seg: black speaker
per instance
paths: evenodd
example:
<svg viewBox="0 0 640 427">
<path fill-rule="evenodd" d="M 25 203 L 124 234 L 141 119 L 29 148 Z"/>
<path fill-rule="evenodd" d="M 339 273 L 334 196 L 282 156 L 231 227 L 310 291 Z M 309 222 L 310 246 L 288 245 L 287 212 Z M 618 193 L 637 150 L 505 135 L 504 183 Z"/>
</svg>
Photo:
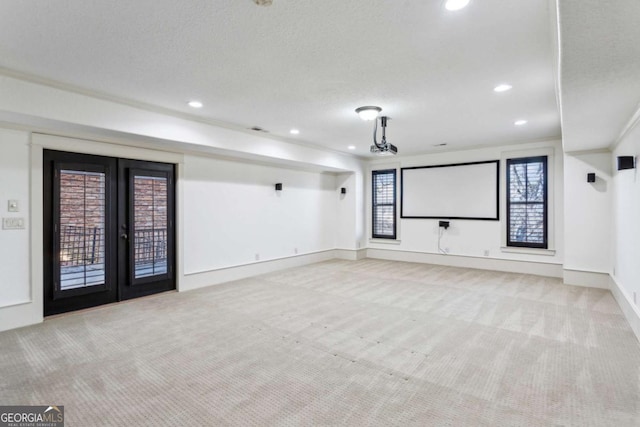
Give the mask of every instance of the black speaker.
<svg viewBox="0 0 640 427">
<path fill-rule="evenodd" d="M 347 189 L 344 187 L 342 187 L 341 190 L 341 194 L 345 194 L 347 193 Z"/>
<path fill-rule="evenodd" d="M 596 179 L 596 174 L 594 173 L 588 173 L 587 176 L 587 182 L 590 183 L 595 183 Z"/>
<path fill-rule="evenodd" d="M 282 189 L 282 183 L 276 183 L 275 186 L 275 190 L 277 191 L 281 191 Z"/>
<path fill-rule="evenodd" d="M 448 221 L 439 221 L 439 227 L 441 227 L 445 229 L 445 230 L 449 228 L 450 224 L 450 222 Z"/>
<path fill-rule="evenodd" d="M 635 168 L 635 164 L 634 157 L 632 156 L 619 156 L 617 157 L 618 165 L 617 169 L 620 170 L 631 169 Z"/>
</svg>

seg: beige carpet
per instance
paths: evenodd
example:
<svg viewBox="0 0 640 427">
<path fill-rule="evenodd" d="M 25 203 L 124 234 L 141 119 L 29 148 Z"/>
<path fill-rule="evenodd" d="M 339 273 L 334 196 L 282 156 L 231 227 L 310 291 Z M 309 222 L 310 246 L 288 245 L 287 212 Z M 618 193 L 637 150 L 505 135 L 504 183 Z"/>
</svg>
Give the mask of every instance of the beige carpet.
<svg viewBox="0 0 640 427">
<path fill-rule="evenodd" d="M 338 260 L 302 267 L 187 293 L 170 293 L 47 320 L 44 324 L 0 334 L 0 404 L 64 405 L 68 426 L 178 426 L 357 425 L 406 426 L 640 426 L 640 347 L 609 291 L 561 285 L 560 280 L 526 275 L 373 260 L 351 262 Z"/>
</svg>

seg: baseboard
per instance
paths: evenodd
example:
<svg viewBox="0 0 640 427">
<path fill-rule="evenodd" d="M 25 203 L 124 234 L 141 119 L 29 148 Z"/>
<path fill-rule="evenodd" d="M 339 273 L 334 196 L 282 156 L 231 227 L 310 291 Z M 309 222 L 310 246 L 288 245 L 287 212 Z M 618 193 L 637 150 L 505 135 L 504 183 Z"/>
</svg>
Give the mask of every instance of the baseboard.
<svg viewBox="0 0 640 427">
<path fill-rule="evenodd" d="M 571 269 L 564 269 L 563 274 L 563 282 L 568 285 L 588 287 L 604 289 L 610 289 L 611 278 L 608 273 L 588 271 Z"/>
<path fill-rule="evenodd" d="M 563 278 L 563 270 L 561 264 L 535 262 L 476 257 L 453 255 L 444 255 L 429 253 L 400 250 L 374 249 L 371 248 L 367 249 L 367 258 L 434 264 L 455 267 L 463 267 L 486 270 L 490 270 L 537 275 L 541 276 Z"/>
<path fill-rule="evenodd" d="M 616 300 L 633 331 L 637 339 L 640 341 L 640 310 L 628 294 L 619 284 L 614 277 L 610 277 L 610 289 L 615 300 Z"/>
<path fill-rule="evenodd" d="M 185 273 L 179 285 L 179 291 L 186 291 L 246 278 L 289 268 L 301 266 L 333 259 L 337 257 L 334 249 L 268 260 L 216 269 L 203 272 L 189 273 Z"/>
<path fill-rule="evenodd" d="M 360 260 L 366 258 L 367 253 L 367 249 L 337 249 L 333 252 L 335 252 L 335 258 L 354 261 Z"/>
<path fill-rule="evenodd" d="M 15 329 L 43 322 L 42 305 L 35 302 L 28 302 L 26 303 L 13 305 L 0 308 L 0 332 L 8 330 Z"/>
</svg>

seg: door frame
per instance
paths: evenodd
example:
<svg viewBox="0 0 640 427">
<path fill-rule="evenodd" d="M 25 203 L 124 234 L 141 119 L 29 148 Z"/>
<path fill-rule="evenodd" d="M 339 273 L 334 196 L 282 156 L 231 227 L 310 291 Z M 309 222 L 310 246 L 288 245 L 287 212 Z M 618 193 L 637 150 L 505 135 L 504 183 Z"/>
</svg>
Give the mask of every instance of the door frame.
<svg viewBox="0 0 640 427">
<path fill-rule="evenodd" d="M 100 156 L 81 154 L 59 151 L 48 150 L 50 154 L 43 153 L 43 178 L 48 177 L 49 188 L 44 188 L 43 201 L 43 218 L 44 226 L 42 259 L 44 268 L 43 276 L 44 290 L 43 310 L 51 315 L 97 306 L 118 301 L 119 297 L 117 266 L 117 242 L 114 236 L 115 225 L 117 220 L 117 164 L 116 159 Z M 105 260 L 104 264 L 105 284 L 63 291 L 56 291 L 55 277 L 60 273 L 56 250 L 59 244 L 54 237 L 54 232 L 59 223 L 59 214 L 54 208 L 54 199 L 59 198 L 60 186 L 54 174 L 59 166 L 66 165 L 80 170 L 103 169 L 105 173 Z"/>
<path fill-rule="evenodd" d="M 117 243 L 118 251 L 118 270 L 119 296 L 120 301 L 156 293 L 156 287 L 163 287 L 165 291 L 176 289 L 177 284 L 175 278 L 176 265 L 175 248 L 176 235 L 175 230 L 175 195 L 176 191 L 175 166 L 171 164 L 147 163 L 147 161 L 119 158 L 118 163 L 118 205 L 128 207 L 124 209 L 118 208 L 117 228 L 119 237 L 123 233 L 128 235 L 127 239 L 119 238 Z M 135 279 L 135 266 L 131 243 L 133 238 L 132 234 L 134 230 L 132 219 L 133 213 L 133 194 L 131 190 L 132 182 L 130 172 L 140 172 L 156 174 L 168 174 L 167 191 L 168 195 L 167 204 L 167 218 L 169 222 L 167 226 L 168 243 L 167 248 L 167 260 L 169 268 L 163 280 L 151 280 L 154 276 L 142 279 Z"/>
<path fill-rule="evenodd" d="M 150 148 L 150 142 L 135 142 L 129 139 L 114 135 L 108 138 L 104 136 L 91 139 L 32 132 L 30 136 L 30 207 L 29 220 L 31 231 L 29 257 L 30 261 L 31 283 L 28 300 L 15 305 L 16 313 L 20 312 L 21 319 L 29 324 L 39 323 L 44 320 L 44 275 L 43 254 L 44 248 L 43 155 L 45 149 L 124 158 L 171 163 L 175 165 L 175 238 L 175 259 L 176 267 L 175 280 L 176 290 L 180 291 L 185 279 L 184 272 L 184 236 L 182 216 L 184 202 L 183 195 L 183 187 L 185 155 L 181 153 Z"/>
</svg>

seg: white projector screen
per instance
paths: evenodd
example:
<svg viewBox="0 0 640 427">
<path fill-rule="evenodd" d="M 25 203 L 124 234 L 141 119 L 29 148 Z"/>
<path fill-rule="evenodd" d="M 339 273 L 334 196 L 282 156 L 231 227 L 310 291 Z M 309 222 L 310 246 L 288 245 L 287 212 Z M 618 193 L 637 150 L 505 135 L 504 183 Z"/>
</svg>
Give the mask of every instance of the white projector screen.
<svg viewBox="0 0 640 427">
<path fill-rule="evenodd" d="M 499 220 L 499 160 L 481 162 L 402 168 L 401 173 L 401 218 L 435 218 L 458 219 L 491 220 Z"/>
</svg>

